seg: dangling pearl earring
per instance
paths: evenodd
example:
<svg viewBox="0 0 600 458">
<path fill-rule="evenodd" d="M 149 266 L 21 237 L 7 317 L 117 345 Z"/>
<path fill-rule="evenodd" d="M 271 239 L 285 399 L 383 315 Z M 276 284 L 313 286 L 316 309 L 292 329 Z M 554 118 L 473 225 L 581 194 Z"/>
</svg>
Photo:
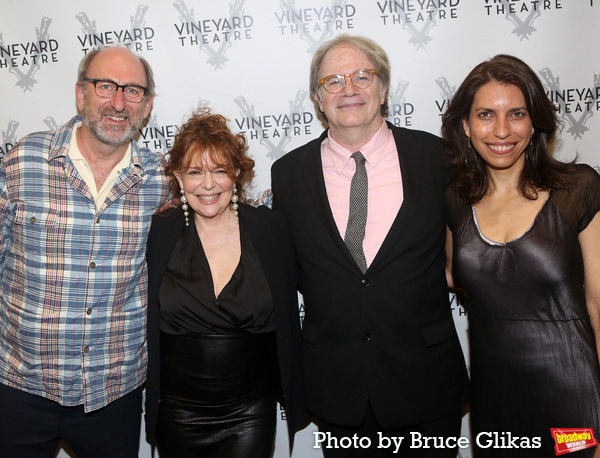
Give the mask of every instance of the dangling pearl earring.
<svg viewBox="0 0 600 458">
<path fill-rule="evenodd" d="M 189 213 L 188 211 L 189 207 L 187 204 L 187 199 L 184 193 L 184 189 L 180 190 L 181 195 L 182 209 L 183 209 L 185 218 L 186 226 L 189 226 L 189 221 L 188 219 Z"/>
<path fill-rule="evenodd" d="M 238 188 L 234 187 L 233 194 L 231 198 L 232 205 L 231 208 L 236 218 L 236 223 L 239 223 L 238 211 L 237 211 L 239 207 L 238 203 L 237 203 L 239 199 L 237 195 L 237 189 Z"/>
</svg>

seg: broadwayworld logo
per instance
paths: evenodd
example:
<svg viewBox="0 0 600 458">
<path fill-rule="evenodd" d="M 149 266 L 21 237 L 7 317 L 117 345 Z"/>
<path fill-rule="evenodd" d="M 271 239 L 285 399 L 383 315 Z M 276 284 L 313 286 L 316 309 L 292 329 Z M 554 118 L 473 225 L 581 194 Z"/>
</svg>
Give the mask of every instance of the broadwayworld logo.
<svg viewBox="0 0 600 458">
<path fill-rule="evenodd" d="M 589 428 L 551 428 L 551 434 L 555 442 L 555 452 L 557 456 L 596 446 L 598 445 L 598 442 L 594 435 L 593 429 Z"/>
</svg>

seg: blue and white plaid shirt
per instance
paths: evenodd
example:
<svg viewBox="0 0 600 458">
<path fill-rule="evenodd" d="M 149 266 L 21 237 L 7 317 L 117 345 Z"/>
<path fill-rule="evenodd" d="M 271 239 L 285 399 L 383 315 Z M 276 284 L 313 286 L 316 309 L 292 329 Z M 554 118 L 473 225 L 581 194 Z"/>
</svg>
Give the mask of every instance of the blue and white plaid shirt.
<svg viewBox="0 0 600 458">
<path fill-rule="evenodd" d="M 138 387 L 145 381 L 147 356 L 145 347 L 146 339 L 147 276 L 145 257 L 146 242 L 152 215 L 168 198 L 168 187 L 160 156 L 132 142 L 132 162 L 117 178 L 102 208 L 97 208 L 91 193 L 69 157 L 68 150 L 74 126 L 82 118 L 76 117 L 58 130 L 31 134 L 20 141 L 6 157 L 0 171 L 0 383 L 21 390 L 53 400 L 65 406 L 84 405 L 86 413 L 101 408 Z"/>
</svg>

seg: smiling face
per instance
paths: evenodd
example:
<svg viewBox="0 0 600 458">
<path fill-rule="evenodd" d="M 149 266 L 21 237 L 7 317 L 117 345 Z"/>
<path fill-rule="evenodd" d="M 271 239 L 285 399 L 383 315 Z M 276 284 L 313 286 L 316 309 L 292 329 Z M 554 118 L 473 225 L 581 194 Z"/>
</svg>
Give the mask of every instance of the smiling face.
<svg viewBox="0 0 600 458">
<path fill-rule="evenodd" d="M 358 89 L 352 83 L 350 78 L 346 78 L 346 83 L 342 91 L 336 94 L 330 94 L 321 86 L 316 96 L 316 100 L 321 110 L 325 113 L 330 128 L 333 135 L 346 135 L 344 131 L 358 129 L 372 134 L 381 126 L 382 120 L 380 109 L 385 97 L 385 89 L 382 85 L 379 77 L 375 76 L 373 83 L 368 88 Z M 361 69 L 370 69 L 375 67 L 364 52 L 349 44 L 340 44 L 330 49 L 325 55 L 321 64 L 319 74 L 320 78 L 336 74 L 342 75 L 351 74 Z"/>
<path fill-rule="evenodd" d="M 93 84 L 89 82 L 80 82 L 76 87 L 77 105 L 83 116 L 84 125 L 83 129 L 84 135 L 90 134 L 97 141 L 105 145 L 117 147 L 127 144 L 134 136 L 150 112 L 153 99 L 146 97 L 139 103 L 126 101 L 120 88 L 111 99 L 97 96 Z M 138 58 L 128 50 L 121 48 L 108 48 L 97 54 L 92 60 L 86 73 L 86 77 L 92 79 L 109 79 L 121 85 L 132 84 L 147 87 L 147 82 L 144 69 Z"/>
<path fill-rule="evenodd" d="M 188 168 L 175 174 L 181 188 L 195 214 L 195 218 L 203 218 L 212 219 L 233 216 L 230 205 L 236 182 L 230 178 L 225 168 L 212 162 L 208 154 L 196 153 L 194 156 Z"/>
<path fill-rule="evenodd" d="M 482 86 L 476 93 L 468 118 L 463 120 L 463 126 L 466 134 L 470 139 L 472 146 L 490 169 L 508 169 L 514 167 L 522 171 L 526 151 L 534 131 L 523 94 L 517 86 L 500 84 L 495 82 L 491 82 Z"/>
</svg>

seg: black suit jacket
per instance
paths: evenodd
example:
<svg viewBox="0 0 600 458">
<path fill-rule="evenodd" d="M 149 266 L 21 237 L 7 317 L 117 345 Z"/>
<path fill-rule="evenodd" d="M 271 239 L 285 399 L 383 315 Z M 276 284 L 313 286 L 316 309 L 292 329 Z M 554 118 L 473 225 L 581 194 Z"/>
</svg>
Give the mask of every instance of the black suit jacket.
<svg viewBox="0 0 600 458">
<path fill-rule="evenodd" d="M 302 332 L 306 399 L 309 412 L 337 425 L 358 426 L 363 418 L 369 401 L 379 423 L 386 428 L 399 428 L 431 421 L 453 413 L 466 402 L 467 376 L 463 355 L 452 318 L 445 274 L 445 232 L 443 146 L 439 137 L 426 133 L 391 126 L 398 151 L 404 190 L 404 200 L 388 234 L 367 272 L 363 275 L 347 249 L 335 223 L 328 201 L 322 169 L 320 146 L 327 134 L 291 152 L 274 163 L 272 169 L 273 207 L 284 210 L 289 224 L 300 270 L 301 291 L 304 297 L 305 316 Z"/>
<path fill-rule="evenodd" d="M 296 286 L 296 265 L 285 219 L 281 213 L 272 211 L 267 207 L 254 207 L 244 204 L 239 204 L 239 221 L 247 228 L 259 258 L 268 283 L 275 308 L 276 337 L 282 390 L 286 411 L 290 448 L 292 447 L 295 430 L 309 422 L 309 416 L 305 409 L 302 387 L 300 326 Z M 146 432 L 148 442 L 154 445 L 160 395 L 160 315 L 159 292 L 161 282 L 175 245 L 185 226 L 183 212 L 180 207 L 154 216 L 148 240 L 147 260 L 148 264 L 149 294 L 147 327 L 148 331 L 148 376 L 146 388 Z"/>
</svg>

